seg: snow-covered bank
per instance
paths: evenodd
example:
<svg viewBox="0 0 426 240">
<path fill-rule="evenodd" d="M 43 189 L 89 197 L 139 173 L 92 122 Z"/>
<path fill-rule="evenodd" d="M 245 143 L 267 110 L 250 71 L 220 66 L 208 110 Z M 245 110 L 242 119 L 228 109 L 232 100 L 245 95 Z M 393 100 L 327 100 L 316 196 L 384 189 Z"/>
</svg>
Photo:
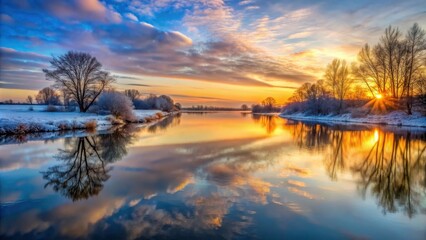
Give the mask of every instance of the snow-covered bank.
<svg viewBox="0 0 426 240">
<path fill-rule="evenodd" d="M 92 113 L 68 112 L 45 112 L 44 110 L 47 106 L 33 106 L 33 111 L 29 111 L 30 105 L 0 105 L 0 135 L 5 134 L 16 134 L 40 132 L 47 132 L 82 129 L 95 128 L 98 130 L 107 129 L 113 125 L 114 119 L 111 115 L 99 115 Z M 134 113 L 139 123 L 145 123 L 160 119 L 169 114 L 158 110 L 134 110 Z"/>
<path fill-rule="evenodd" d="M 365 117 L 353 118 L 351 114 L 333 115 L 318 116 L 306 115 L 301 113 L 293 114 L 280 114 L 279 116 L 287 119 L 296 120 L 300 120 L 321 122 L 325 123 L 330 122 L 346 123 L 369 124 L 394 125 L 399 126 L 422 127 L 426 127 L 426 117 L 421 115 L 420 113 L 414 113 L 413 115 L 409 115 L 401 111 L 395 111 L 388 114 L 382 115 L 369 115 Z"/>
</svg>

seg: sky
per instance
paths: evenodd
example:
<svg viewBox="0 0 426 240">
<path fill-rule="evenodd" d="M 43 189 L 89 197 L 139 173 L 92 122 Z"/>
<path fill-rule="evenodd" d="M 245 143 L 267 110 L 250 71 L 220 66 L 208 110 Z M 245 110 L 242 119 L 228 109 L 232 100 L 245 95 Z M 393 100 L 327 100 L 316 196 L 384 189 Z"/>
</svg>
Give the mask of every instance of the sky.
<svg viewBox="0 0 426 240">
<path fill-rule="evenodd" d="M 313 82 L 322 78 L 325 67 L 334 57 L 354 61 L 359 50 L 365 43 L 375 44 L 388 25 L 396 26 L 404 32 L 415 22 L 426 28 L 426 0 L 395 1 L 391 0 L 324 1 L 304 0 L 295 1 L 285 0 L 149 0 L 139 1 L 109 0 L 72 0 L 68 1 L 16 0 L 11 1 L 1 1 L 0 48 L 0 100 L 11 99 L 23 102 L 28 95 L 35 95 L 38 90 L 54 83 L 46 79 L 41 69 L 49 66 L 49 60 L 70 50 L 87 52 L 96 57 L 116 79 L 113 87 L 118 90 L 137 89 L 144 94 L 166 94 L 186 106 L 202 104 L 207 105 L 236 107 L 242 104 L 254 104 L 269 96 L 274 97 L 280 103 L 284 103 L 294 90 L 305 82 Z"/>
</svg>

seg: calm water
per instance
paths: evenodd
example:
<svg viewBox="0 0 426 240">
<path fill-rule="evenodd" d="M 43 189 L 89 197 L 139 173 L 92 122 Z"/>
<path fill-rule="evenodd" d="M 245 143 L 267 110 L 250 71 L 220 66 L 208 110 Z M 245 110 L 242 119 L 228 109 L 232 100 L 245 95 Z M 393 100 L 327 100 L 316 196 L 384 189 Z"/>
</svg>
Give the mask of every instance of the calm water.
<svg viewBox="0 0 426 240">
<path fill-rule="evenodd" d="M 30 137 L 22 136 L 0 141 L 7 144 L 0 146 L 1 213 L 0 238 L 41 239 L 50 238 L 63 239 L 86 238 L 130 239 L 165 238 L 188 239 L 272 239 L 295 238 L 350 239 L 366 238 L 379 239 L 426 239 L 426 132 L 417 130 L 389 129 L 376 127 L 332 126 L 287 121 L 276 117 L 255 117 L 234 113 L 211 113 L 207 114 L 188 114 L 166 119 L 154 126 L 136 129 L 126 128 L 103 134 L 63 138 L 46 141 L 26 141 Z"/>
</svg>

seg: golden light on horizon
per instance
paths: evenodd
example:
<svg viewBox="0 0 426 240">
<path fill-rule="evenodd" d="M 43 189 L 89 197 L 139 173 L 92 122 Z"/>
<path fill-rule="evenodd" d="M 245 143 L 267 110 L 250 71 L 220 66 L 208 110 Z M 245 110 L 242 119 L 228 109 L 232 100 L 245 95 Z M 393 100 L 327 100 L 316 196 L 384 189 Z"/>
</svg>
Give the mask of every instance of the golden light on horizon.
<svg viewBox="0 0 426 240">
<path fill-rule="evenodd" d="M 382 94 L 379 94 L 375 95 L 375 98 L 378 99 L 382 99 L 383 97 L 383 95 Z"/>
</svg>

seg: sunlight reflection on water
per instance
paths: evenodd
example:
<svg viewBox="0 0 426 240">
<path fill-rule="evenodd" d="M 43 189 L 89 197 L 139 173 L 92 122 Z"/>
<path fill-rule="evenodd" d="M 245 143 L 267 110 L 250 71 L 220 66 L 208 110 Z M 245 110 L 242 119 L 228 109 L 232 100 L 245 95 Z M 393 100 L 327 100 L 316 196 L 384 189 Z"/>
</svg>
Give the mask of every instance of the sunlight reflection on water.
<svg viewBox="0 0 426 240">
<path fill-rule="evenodd" d="M 426 175 L 426 133 L 418 129 L 411 129 L 359 126 L 331 126 L 290 121 L 273 116 L 243 116 L 238 113 L 212 113 L 203 115 L 185 114 L 167 118 L 155 125 L 141 128 L 132 127 L 113 130 L 109 133 L 84 135 L 48 141 L 24 141 L 20 138 L 3 141 L 11 144 L 0 146 L 1 160 L 1 218 L 0 233 L 2 238 L 33 238 L 37 235 L 46 238 L 154 238 L 277 238 L 287 237 L 346 238 L 350 236 L 380 238 L 403 238 L 422 239 L 425 235 L 426 209 L 425 203 Z"/>
</svg>

